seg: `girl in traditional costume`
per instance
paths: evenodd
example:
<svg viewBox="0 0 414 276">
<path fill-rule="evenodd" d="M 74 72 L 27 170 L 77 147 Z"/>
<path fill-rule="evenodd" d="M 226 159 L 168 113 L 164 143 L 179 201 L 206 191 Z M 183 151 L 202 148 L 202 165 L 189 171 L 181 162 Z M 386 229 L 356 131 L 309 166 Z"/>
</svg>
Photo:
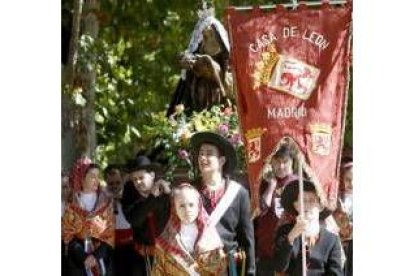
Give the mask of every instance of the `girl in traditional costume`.
<svg viewBox="0 0 414 276">
<path fill-rule="evenodd" d="M 62 221 L 62 234 L 68 257 L 68 275 L 78 276 L 89 275 L 112 275 L 112 250 L 114 246 L 114 236 L 115 232 L 114 223 L 113 205 L 110 199 L 101 189 L 99 182 L 99 168 L 87 158 L 82 158 L 76 162 L 70 178 L 70 182 L 73 194 L 66 206 Z"/>
<path fill-rule="evenodd" d="M 209 227 L 208 223 L 209 217 L 202 205 L 200 194 L 194 187 L 187 183 L 183 183 L 173 190 L 171 214 L 167 225 L 163 232 L 156 240 L 155 254 L 152 275 L 156 276 L 171 275 L 183 276 L 190 275 L 214 276 L 219 275 L 227 275 L 227 268 L 226 256 L 223 250 L 223 245 L 217 232 L 215 227 Z"/>
</svg>

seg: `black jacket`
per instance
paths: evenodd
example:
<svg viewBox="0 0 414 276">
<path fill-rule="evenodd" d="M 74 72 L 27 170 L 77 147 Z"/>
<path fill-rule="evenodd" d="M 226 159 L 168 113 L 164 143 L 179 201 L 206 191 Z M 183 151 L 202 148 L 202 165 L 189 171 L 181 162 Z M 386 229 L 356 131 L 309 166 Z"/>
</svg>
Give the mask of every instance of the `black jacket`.
<svg viewBox="0 0 414 276">
<path fill-rule="evenodd" d="M 343 274 L 341 267 L 341 253 L 339 237 L 321 227 L 319 239 L 318 240 L 307 256 L 307 263 L 308 265 L 307 276 L 316 276 L 329 275 L 342 276 Z M 276 233 L 274 251 L 274 255 L 275 267 L 277 272 L 285 272 L 289 275 L 294 276 L 302 276 L 302 271 L 301 237 L 295 238 L 293 245 L 290 244 L 287 237 L 294 225 L 292 224 L 288 224 L 280 227 Z"/>
<path fill-rule="evenodd" d="M 163 194 L 157 197 L 150 195 L 146 198 L 142 197 L 135 188 L 132 182 L 127 182 L 125 185 L 121 202 L 123 211 L 126 219 L 131 225 L 133 232 L 134 241 L 144 245 L 154 245 L 154 238 L 158 236 L 163 230 L 169 218 L 170 206 L 170 195 L 166 194 Z M 153 221 L 155 229 L 153 231 L 151 225 L 151 220 Z"/>
<path fill-rule="evenodd" d="M 254 235 L 253 224 L 251 219 L 250 200 L 248 192 L 242 185 L 235 198 L 218 223 L 216 227 L 224 245 L 226 252 L 242 247 L 245 250 L 247 258 L 246 267 L 246 271 L 247 275 L 255 275 L 255 266 Z M 203 201 L 203 205 L 209 210 L 210 203 L 209 199 L 200 193 Z"/>
</svg>

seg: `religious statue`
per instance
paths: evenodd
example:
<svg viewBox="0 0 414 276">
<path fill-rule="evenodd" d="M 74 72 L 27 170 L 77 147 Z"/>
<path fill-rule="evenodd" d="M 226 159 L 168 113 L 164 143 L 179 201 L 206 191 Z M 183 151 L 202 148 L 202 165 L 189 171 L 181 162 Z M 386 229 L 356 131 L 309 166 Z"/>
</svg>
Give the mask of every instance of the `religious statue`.
<svg viewBox="0 0 414 276">
<path fill-rule="evenodd" d="M 233 85 L 233 79 L 230 70 L 229 57 L 230 49 L 227 31 L 221 23 L 214 16 L 214 9 L 204 7 L 202 11 L 199 11 L 199 20 L 196 25 L 187 49 L 183 52 L 179 54 L 179 64 L 182 69 L 181 77 L 167 112 L 167 116 L 173 114 L 177 105 L 184 104 L 187 112 L 196 111 L 200 111 L 218 104 L 224 104 L 234 98 Z"/>
</svg>

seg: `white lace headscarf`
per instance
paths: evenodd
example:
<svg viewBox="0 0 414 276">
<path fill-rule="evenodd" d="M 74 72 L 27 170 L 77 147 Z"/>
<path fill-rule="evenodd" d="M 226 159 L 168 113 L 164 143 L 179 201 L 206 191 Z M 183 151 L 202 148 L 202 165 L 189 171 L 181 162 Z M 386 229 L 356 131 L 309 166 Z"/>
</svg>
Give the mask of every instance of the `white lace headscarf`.
<svg viewBox="0 0 414 276">
<path fill-rule="evenodd" d="M 209 26 L 213 25 L 217 31 L 224 45 L 230 54 L 230 47 L 229 43 L 228 34 L 221 22 L 214 17 L 214 13 L 213 9 L 206 9 L 208 10 L 199 11 L 198 13 L 199 19 L 194 29 L 188 46 L 186 50 L 185 49 L 185 54 L 193 54 L 198 48 L 203 39 L 203 35 L 202 33 L 205 28 Z M 184 81 L 186 75 L 186 71 L 184 68 L 181 73 L 181 77 Z"/>
</svg>

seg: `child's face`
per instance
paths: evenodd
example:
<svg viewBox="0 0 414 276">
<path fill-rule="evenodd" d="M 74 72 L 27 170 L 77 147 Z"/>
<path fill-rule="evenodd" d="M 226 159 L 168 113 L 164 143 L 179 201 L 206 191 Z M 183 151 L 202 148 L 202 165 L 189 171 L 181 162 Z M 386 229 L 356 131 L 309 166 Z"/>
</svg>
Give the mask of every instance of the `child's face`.
<svg viewBox="0 0 414 276">
<path fill-rule="evenodd" d="M 137 170 L 139 171 L 135 171 L 130 174 L 130 178 L 134 185 L 137 190 L 141 193 L 147 194 L 150 193 L 154 183 L 155 173 L 153 172 L 149 172 L 145 170 Z"/>
<path fill-rule="evenodd" d="M 198 209 L 199 201 L 197 191 L 189 188 L 183 188 L 175 197 L 174 202 L 176 213 L 182 223 L 187 224 L 193 223 L 196 219 L 198 215 Z"/>
<path fill-rule="evenodd" d="M 289 175 L 290 174 L 292 174 L 292 166 L 293 162 L 291 158 L 289 157 L 274 157 L 273 159 L 272 157 L 271 163 L 274 174 L 279 178 L 283 178 Z"/>
</svg>

